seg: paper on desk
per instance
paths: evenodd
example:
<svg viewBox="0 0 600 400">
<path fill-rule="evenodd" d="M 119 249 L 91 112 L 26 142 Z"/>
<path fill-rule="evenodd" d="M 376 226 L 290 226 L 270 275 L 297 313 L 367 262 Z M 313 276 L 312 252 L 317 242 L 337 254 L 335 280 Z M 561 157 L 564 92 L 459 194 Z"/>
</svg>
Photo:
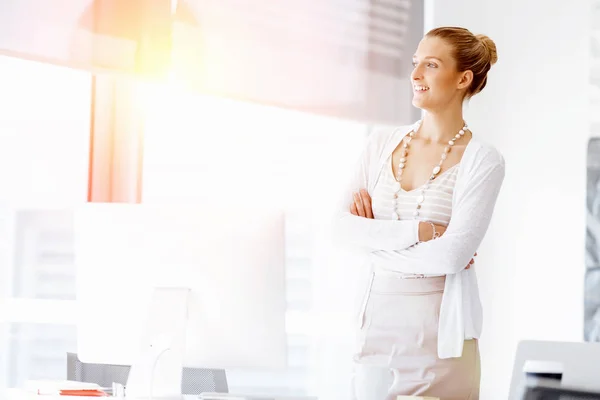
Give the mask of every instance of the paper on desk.
<svg viewBox="0 0 600 400">
<path fill-rule="evenodd" d="M 40 395 L 55 395 L 60 394 L 61 391 L 85 391 L 89 390 L 92 391 L 101 390 L 99 384 L 64 380 L 28 380 L 24 386 L 24 390 L 28 392 Z"/>
<path fill-rule="evenodd" d="M 83 390 L 61 390 L 59 394 L 62 396 L 81 397 L 108 397 L 107 393 L 101 390 L 93 389 L 94 390 L 85 389 Z"/>
</svg>

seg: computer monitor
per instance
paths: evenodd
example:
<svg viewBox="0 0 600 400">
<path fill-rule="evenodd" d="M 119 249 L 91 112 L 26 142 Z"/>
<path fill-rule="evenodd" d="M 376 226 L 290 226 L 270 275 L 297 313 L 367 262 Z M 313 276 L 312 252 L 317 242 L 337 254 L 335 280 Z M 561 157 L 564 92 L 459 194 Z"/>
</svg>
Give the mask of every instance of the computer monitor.
<svg viewBox="0 0 600 400">
<path fill-rule="evenodd" d="M 105 203 L 87 203 L 75 211 L 75 260 L 77 271 L 77 300 L 79 308 L 77 338 L 78 355 L 81 361 L 105 364 L 132 365 L 127 387 L 128 394 L 139 396 L 175 396 L 180 392 L 182 366 L 209 368 L 254 367 L 277 368 L 286 366 L 284 243 L 284 218 L 282 212 L 266 208 L 226 204 L 160 205 Z"/>
</svg>

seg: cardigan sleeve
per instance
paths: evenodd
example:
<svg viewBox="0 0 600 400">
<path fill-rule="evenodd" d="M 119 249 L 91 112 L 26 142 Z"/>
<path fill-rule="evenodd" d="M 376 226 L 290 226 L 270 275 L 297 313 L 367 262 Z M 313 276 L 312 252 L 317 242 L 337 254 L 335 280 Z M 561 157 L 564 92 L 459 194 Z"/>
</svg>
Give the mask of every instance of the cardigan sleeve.
<svg viewBox="0 0 600 400">
<path fill-rule="evenodd" d="M 453 208 L 452 216 L 446 231 L 440 238 L 426 242 L 420 243 L 408 249 L 392 251 L 384 250 L 377 250 L 370 253 L 370 259 L 377 265 L 385 269 L 398 272 L 418 274 L 454 274 L 464 269 L 477 250 L 486 233 L 505 174 L 504 160 L 500 157 L 500 161 L 496 163 L 490 162 L 478 166 L 474 171 Z"/>
<path fill-rule="evenodd" d="M 419 221 L 389 220 L 371 219 L 353 215 L 350 211 L 350 207 L 353 202 L 353 193 L 357 193 L 361 189 L 369 189 L 369 178 L 371 171 L 379 166 L 381 149 L 390 133 L 383 131 L 375 131 L 369 136 L 364 150 L 355 168 L 354 172 L 336 211 L 333 223 L 333 234 L 336 242 L 344 245 L 362 249 L 367 251 L 382 250 L 402 250 L 414 245 L 419 241 Z"/>
</svg>

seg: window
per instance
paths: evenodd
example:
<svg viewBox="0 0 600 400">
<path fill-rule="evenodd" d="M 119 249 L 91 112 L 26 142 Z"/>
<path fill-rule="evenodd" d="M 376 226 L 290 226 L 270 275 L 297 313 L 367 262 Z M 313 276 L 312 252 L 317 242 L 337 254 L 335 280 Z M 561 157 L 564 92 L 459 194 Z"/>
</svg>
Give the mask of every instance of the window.
<svg viewBox="0 0 600 400">
<path fill-rule="evenodd" d="M 590 45 L 591 65 L 590 78 L 591 112 L 591 132 L 593 136 L 600 136 L 600 122 L 599 113 L 596 111 L 600 105 L 600 1 L 594 0 L 591 5 L 592 11 L 592 17 L 590 37 Z"/>
<path fill-rule="evenodd" d="M 310 366 L 312 341 L 315 280 L 319 275 L 319 254 L 327 244 L 319 239 L 319 232 L 331 218 L 332 207 L 337 203 L 341 188 L 347 182 L 364 143 L 367 131 L 367 125 L 271 107 L 156 88 L 148 89 L 142 97 L 149 100 L 146 105 L 142 202 L 163 203 L 193 202 L 206 196 L 243 201 L 249 195 L 286 210 L 287 321 L 289 365 L 285 372 L 227 371 L 231 392 L 264 392 L 264 387 L 281 394 L 304 394 L 309 392 L 312 380 Z"/>
<path fill-rule="evenodd" d="M 596 0 L 592 2 L 592 26 L 590 38 L 591 71 L 590 76 L 590 96 L 591 124 L 590 129 L 591 137 L 588 142 L 587 167 L 587 208 L 586 251 L 586 263 L 585 292 L 584 336 L 586 341 L 600 341 L 600 301 L 597 296 L 600 279 L 600 265 L 598 255 L 598 244 L 597 229 L 594 228 L 599 220 L 598 193 L 599 184 L 598 179 L 598 162 L 600 155 L 599 137 L 600 133 L 600 119 L 597 111 L 600 106 L 600 1 Z"/>
<path fill-rule="evenodd" d="M 12 387 L 20 385 L 27 379 L 51 378 L 64 379 L 66 352 L 75 350 L 75 327 L 73 317 L 75 286 L 75 270 L 73 262 L 72 205 L 86 201 L 88 169 L 90 110 L 91 106 L 90 77 L 88 73 L 0 56 L 0 172 L 0 291 L 0 387 Z"/>
</svg>

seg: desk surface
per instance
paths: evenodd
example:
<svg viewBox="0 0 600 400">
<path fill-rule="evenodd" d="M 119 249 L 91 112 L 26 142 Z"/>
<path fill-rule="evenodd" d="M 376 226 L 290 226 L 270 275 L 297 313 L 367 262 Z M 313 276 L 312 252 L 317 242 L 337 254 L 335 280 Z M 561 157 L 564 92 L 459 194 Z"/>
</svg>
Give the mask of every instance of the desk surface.
<svg viewBox="0 0 600 400">
<path fill-rule="evenodd" d="M 12 400 L 82 400 L 105 399 L 109 400 L 113 399 L 116 400 L 119 398 L 109 397 L 69 396 L 49 395 L 36 395 L 20 389 L 9 389 L 4 392 L 5 396 L 0 396 L 1 399 Z M 266 400 L 318 400 L 314 397 L 301 397 L 279 396 L 251 396 L 250 399 L 257 400 L 263 399 Z M 186 395 L 173 399 L 169 399 L 154 397 L 155 400 L 197 400 L 201 397 L 197 395 Z M 124 400 L 142 400 L 140 399 L 133 399 L 125 397 Z M 241 397 L 232 397 L 232 400 L 236 400 Z M 0 394 L 2 394 L 1 389 Z"/>
<path fill-rule="evenodd" d="M 0 398 L 8 400 L 82 400 L 105 399 L 109 400 L 113 399 L 116 400 L 119 398 L 109 397 L 100 397 L 78 396 L 71 396 L 49 395 L 38 395 L 19 389 L 8 389 L 4 391 L 5 396 L 0 396 Z M 186 395 L 172 400 L 198 400 L 200 396 L 194 395 Z M 168 399 L 163 399 L 155 397 L 155 400 L 170 400 Z M 128 398 L 123 399 L 128 400 Z"/>
</svg>

